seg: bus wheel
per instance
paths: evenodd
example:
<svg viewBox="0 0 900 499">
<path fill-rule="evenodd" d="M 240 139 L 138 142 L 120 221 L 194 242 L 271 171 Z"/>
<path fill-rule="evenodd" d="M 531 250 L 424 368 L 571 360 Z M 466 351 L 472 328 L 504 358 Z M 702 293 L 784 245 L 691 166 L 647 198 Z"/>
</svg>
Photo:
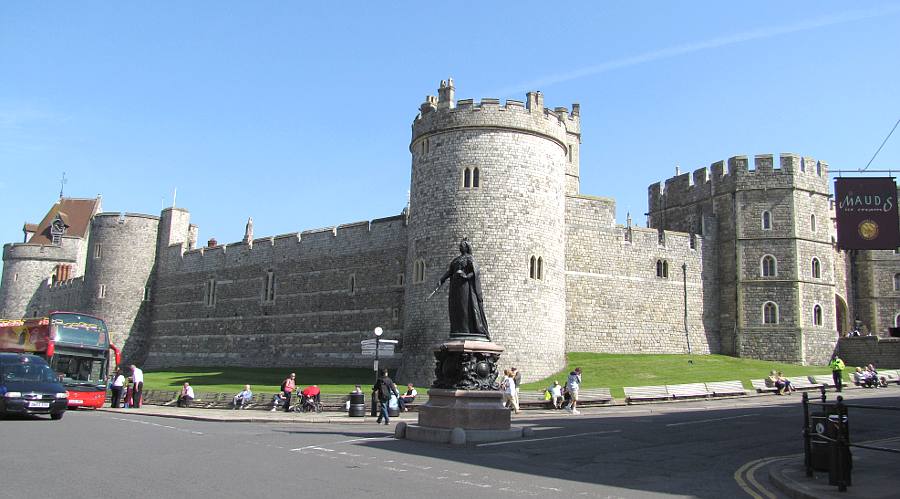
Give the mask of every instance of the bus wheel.
<svg viewBox="0 0 900 499">
<path fill-rule="evenodd" d="M 50 415 L 52 420 L 59 420 L 63 418 L 64 414 L 64 412 L 55 412 Z"/>
</svg>

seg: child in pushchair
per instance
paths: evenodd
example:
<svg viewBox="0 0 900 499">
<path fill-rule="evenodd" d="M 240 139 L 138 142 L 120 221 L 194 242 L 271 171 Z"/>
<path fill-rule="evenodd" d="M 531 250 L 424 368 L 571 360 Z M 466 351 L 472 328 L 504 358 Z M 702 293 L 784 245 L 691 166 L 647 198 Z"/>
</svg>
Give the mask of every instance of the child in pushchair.
<svg viewBox="0 0 900 499">
<path fill-rule="evenodd" d="M 315 384 L 302 390 L 300 394 L 301 396 L 301 402 L 294 407 L 294 411 L 301 412 L 321 412 L 322 408 L 320 400 L 320 390 Z"/>
</svg>

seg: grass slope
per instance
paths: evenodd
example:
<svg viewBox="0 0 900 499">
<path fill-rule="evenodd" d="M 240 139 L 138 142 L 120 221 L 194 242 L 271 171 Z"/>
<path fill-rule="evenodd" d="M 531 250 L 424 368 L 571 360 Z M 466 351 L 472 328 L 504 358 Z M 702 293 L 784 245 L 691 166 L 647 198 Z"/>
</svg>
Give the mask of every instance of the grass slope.
<svg viewBox="0 0 900 499">
<path fill-rule="evenodd" d="M 741 380 L 746 388 L 752 388 L 748 380 L 763 378 L 772 370 L 780 370 L 787 376 L 831 373 L 827 366 L 807 366 L 737 358 L 720 355 L 656 355 L 569 353 L 567 367 L 558 373 L 543 380 L 523 385 L 522 390 L 542 390 L 555 380 L 565 383 L 568 373 L 577 366 L 583 368 L 583 384 L 585 388 L 610 387 L 613 396 L 620 399 L 624 397 L 623 387 L 715 381 Z M 176 371 L 145 371 L 145 389 L 178 390 L 186 380 L 190 382 L 196 392 L 213 392 L 236 393 L 249 383 L 254 391 L 266 393 L 278 392 L 281 382 L 292 371 L 284 368 L 181 368 Z M 374 382 L 374 371 L 364 368 L 296 368 L 298 386 L 317 384 L 324 393 L 347 394 L 359 383 L 366 392 Z M 395 380 L 400 385 L 404 385 L 406 380 Z M 424 391 L 420 386 L 419 390 L 424 396 Z"/>
<path fill-rule="evenodd" d="M 556 379 L 563 385 L 569 372 L 578 366 L 583 369 L 583 388 L 610 387 L 614 398 L 624 398 L 624 386 L 644 386 L 716 381 L 741 380 L 746 388 L 751 388 L 749 380 L 765 378 L 771 370 L 782 371 L 785 376 L 816 374 L 830 374 L 828 366 L 808 366 L 731 357 L 722 355 L 667 355 L 568 353 L 566 368 L 558 373 L 538 382 L 523 384 L 523 390 L 543 390 Z"/>
</svg>

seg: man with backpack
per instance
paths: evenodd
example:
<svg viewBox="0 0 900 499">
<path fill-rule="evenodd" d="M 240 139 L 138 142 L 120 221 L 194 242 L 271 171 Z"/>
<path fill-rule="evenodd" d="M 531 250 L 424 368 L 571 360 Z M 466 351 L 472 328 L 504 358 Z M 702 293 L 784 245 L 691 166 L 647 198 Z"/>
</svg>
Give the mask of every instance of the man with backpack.
<svg viewBox="0 0 900 499">
<path fill-rule="evenodd" d="M 385 369 L 380 377 L 373 386 L 373 390 L 377 395 L 379 401 L 380 411 L 376 423 L 381 424 L 383 418 L 385 426 L 389 424 L 389 408 L 388 406 L 392 396 L 399 396 L 399 393 L 395 385 L 389 376 L 387 368 Z"/>
</svg>

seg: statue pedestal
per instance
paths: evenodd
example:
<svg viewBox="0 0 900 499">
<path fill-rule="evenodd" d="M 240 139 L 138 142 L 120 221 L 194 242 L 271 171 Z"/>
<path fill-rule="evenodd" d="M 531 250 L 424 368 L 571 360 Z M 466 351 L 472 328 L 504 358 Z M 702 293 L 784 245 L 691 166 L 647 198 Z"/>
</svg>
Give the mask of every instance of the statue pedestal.
<svg viewBox="0 0 900 499">
<path fill-rule="evenodd" d="M 460 445 L 471 443 L 498 441 L 521 438 L 526 430 L 511 427 L 511 414 L 508 408 L 503 407 L 503 397 L 498 385 L 496 363 L 504 348 L 491 342 L 466 340 L 451 340 L 441 344 L 434 352 L 437 362 L 435 373 L 437 378 L 428 393 L 429 400 L 419 411 L 418 425 L 399 424 L 394 434 L 399 438 L 406 438 L 411 440 Z"/>
</svg>

